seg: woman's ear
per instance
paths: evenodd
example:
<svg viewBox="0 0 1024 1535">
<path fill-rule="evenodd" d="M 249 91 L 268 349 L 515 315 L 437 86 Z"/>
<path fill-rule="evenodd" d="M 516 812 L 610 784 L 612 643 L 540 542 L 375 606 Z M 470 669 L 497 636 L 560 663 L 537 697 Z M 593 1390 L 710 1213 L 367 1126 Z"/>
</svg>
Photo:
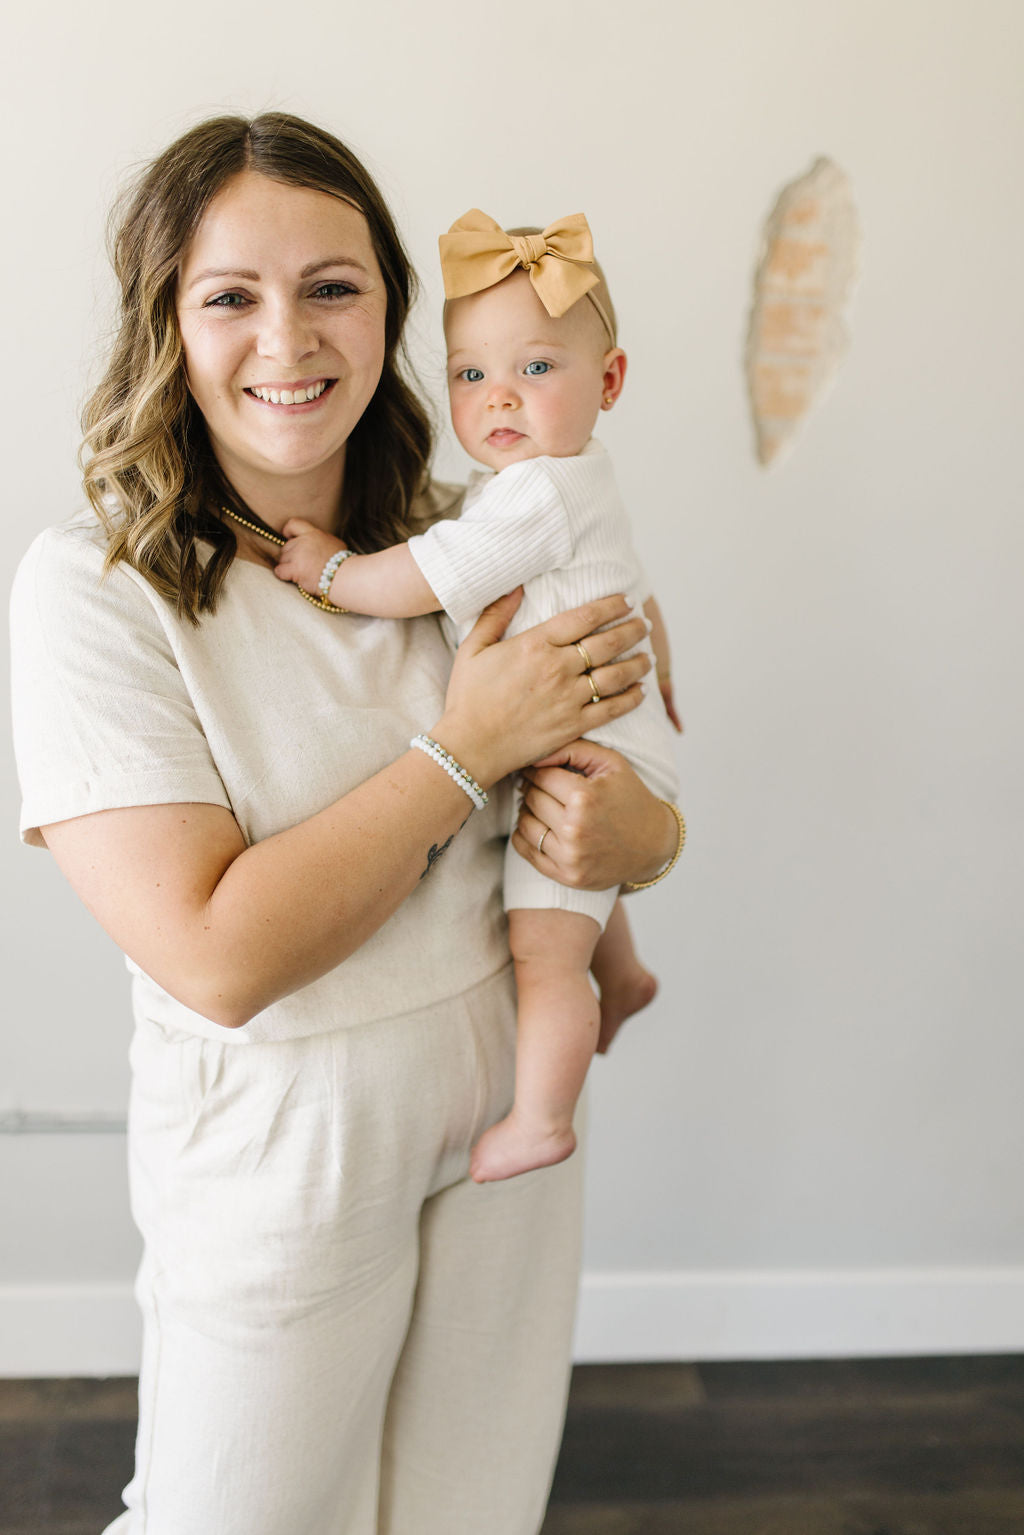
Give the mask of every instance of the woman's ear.
<svg viewBox="0 0 1024 1535">
<path fill-rule="evenodd" d="M 601 410 L 608 410 L 613 406 L 623 389 L 627 363 L 626 353 L 620 348 L 613 348 L 606 353 L 603 360 L 603 381 Z"/>
</svg>

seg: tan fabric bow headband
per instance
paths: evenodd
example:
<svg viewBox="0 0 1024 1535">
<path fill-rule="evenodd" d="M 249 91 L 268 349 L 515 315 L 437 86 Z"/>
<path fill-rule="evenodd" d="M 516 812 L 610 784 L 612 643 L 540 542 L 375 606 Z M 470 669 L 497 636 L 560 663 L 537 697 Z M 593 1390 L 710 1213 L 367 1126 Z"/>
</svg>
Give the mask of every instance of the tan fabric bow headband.
<svg viewBox="0 0 1024 1535">
<path fill-rule="evenodd" d="M 593 304 L 605 327 L 613 347 L 617 344 L 614 315 L 600 269 L 594 260 L 592 236 L 584 214 L 574 214 L 549 225 L 538 234 L 510 234 L 480 209 L 471 209 L 438 238 L 446 298 L 455 299 L 492 288 L 519 267 L 525 269 L 540 300 L 548 314 L 557 319 L 584 296 Z"/>
</svg>

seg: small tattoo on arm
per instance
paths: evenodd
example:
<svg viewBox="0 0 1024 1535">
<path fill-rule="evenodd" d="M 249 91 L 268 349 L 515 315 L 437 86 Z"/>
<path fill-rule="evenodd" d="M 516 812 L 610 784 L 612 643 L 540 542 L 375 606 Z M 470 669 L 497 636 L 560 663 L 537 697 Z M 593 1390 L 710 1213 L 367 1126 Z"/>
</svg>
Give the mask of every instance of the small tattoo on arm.
<svg viewBox="0 0 1024 1535">
<path fill-rule="evenodd" d="M 431 868 L 441 857 L 454 840 L 454 832 L 440 847 L 436 843 L 432 845 L 427 854 L 427 863 L 419 878 L 421 880 L 429 873 Z"/>
</svg>

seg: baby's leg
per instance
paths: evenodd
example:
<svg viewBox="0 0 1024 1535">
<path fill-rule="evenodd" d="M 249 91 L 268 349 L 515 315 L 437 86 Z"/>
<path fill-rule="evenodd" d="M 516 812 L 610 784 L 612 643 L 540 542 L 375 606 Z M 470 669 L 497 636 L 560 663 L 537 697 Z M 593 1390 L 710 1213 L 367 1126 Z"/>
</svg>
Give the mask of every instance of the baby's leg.
<svg viewBox="0 0 1024 1535">
<path fill-rule="evenodd" d="M 470 1173 L 477 1182 L 495 1181 L 565 1160 L 574 1150 L 573 1114 L 599 1035 L 599 1005 L 589 981 L 589 968 L 601 927 L 592 917 L 558 909 L 516 909 L 509 912 L 510 941 L 515 967 L 518 1001 L 515 1100 L 508 1116 L 483 1134 L 472 1153 Z"/>
<path fill-rule="evenodd" d="M 656 977 L 642 965 L 636 953 L 623 902 L 617 900 L 594 950 L 591 969 L 600 989 L 600 1029 L 597 1051 L 604 1055 L 624 1020 L 653 1001 L 658 988 Z"/>
</svg>

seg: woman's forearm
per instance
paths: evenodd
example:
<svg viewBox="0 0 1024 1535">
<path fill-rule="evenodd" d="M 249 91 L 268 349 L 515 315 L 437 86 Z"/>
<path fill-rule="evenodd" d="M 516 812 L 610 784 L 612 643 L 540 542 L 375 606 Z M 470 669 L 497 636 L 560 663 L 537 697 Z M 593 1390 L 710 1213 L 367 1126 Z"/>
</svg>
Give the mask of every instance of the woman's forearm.
<svg viewBox="0 0 1024 1535">
<path fill-rule="evenodd" d="M 265 1007 L 323 975 L 354 953 L 398 908 L 456 836 L 474 809 L 467 795 L 424 753 L 412 750 L 371 779 L 307 821 L 247 848 L 227 867 L 206 901 L 196 932 L 199 954 L 208 954 L 206 991 L 228 1023 L 243 1023 Z"/>
<path fill-rule="evenodd" d="M 390 917 L 461 828 L 474 807 L 464 792 L 424 753 L 413 750 L 310 819 L 247 847 L 231 812 L 216 805 L 168 804 L 111 810 L 44 827 L 45 840 L 76 891 L 121 949 L 178 1001 L 225 1027 L 238 1027 L 282 997 L 319 978 L 354 952 Z"/>
</svg>

